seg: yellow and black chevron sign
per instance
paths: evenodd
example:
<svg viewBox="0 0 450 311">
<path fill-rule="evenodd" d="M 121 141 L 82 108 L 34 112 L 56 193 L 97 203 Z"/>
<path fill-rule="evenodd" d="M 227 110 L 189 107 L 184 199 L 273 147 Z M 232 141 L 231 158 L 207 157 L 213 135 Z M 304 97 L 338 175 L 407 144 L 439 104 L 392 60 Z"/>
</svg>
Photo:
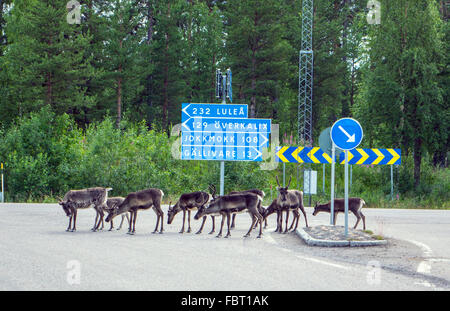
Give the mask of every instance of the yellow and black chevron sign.
<svg viewBox="0 0 450 311">
<path fill-rule="evenodd" d="M 401 165 L 401 149 L 354 149 L 349 151 L 349 164 L 354 165 Z M 294 163 L 316 163 L 331 164 L 332 160 L 330 156 L 319 148 L 317 147 L 297 147 L 286 146 L 282 147 L 278 147 L 276 153 L 277 162 Z M 344 153 L 340 153 L 340 159 L 336 158 L 336 163 L 345 164 L 345 158 Z"/>
</svg>

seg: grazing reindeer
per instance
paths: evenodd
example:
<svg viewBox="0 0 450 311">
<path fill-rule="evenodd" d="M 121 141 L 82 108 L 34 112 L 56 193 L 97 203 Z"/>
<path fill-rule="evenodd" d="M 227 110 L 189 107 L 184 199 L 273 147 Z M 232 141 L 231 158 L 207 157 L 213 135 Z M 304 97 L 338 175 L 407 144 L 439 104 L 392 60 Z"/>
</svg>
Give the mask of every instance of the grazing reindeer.
<svg viewBox="0 0 450 311">
<path fill-rule="evenodd" d="M 64 198 L 59 200 L 59 204 L 63 207 L 63 209 L 69 218 L 70 216 L 69 225 L 66 231 L 70 231 L 72 232 L 76 231 L 76 225 L 77 209 L 86 209 L 93 206 L 96 211 L 96 216 L 93 228 L 90 230 L 97 231 L 100 224 L 103 220 L 104 215 L 103 211 L 106 206 L 108 196 L 108 192 L 113 188 L 94 187 L 80 190 L 70 190 L 65 194 Z M 73 226 L 71 229 L 72 220 L 73 218 Z M 97 222 L 100 216 L 100 220 Z"/>
<path fill-rule="evenodd" d="M 278 199 L 274 199 L 270 205 L 264 210 L 264 214 L 263 215 L 266 221 L 267 217 L 274 213 L 277 213 L 277 227 L 275 231 L 276 232 L 282 232 L 282 228 L 281 224 L 282 220 L 282 216 L 281 214 L 282 208 L 278 205 L 277 200 Z M 289 230 L 291 230 L 293 226 L 295 221 L 300 215 L 297 210 L 293 210 L 294 216 L 295 216 L 290 227 L 289 226 Z"/>
<path fill-rule="evenodd" d="M 362 217 L 363 223 L 363 230 L 367 229 L 366 228 L 365 223 L 365 217 L 361 211 L 362 207 L 366 204 L 364 200 L 360 198 L 352 197 L 348 199 L 348 210 L 354 214 L 357 219 L 354 229 L 356 228 Z M 334 225 L 336 225 L 336 220 L 338 213 L 345 213 L 345 199 L 340 198 L 334 200 Z M 323 204 L 319 204 L 316 202 L 314 209 L 313 216 L 316 216 L 320 212 L 326 212 L 331 213 L 331 201 L 327 202 L 329 203 Z"/>
<path fill-rule="evenodd" d="M 109 214 L 124 201 L 125 198 L 121 197 L 112 197 L 107 199 L 107 204 L 106 202 L 107 207 L 103 210 Z M 128 213 L 125 213 L 121 215 L 122 217 L 121 222 L 118 229 L 117 230 L 121 229 L 125 218 L 127 218 L 129 224 L 130 220 Z M 111 220 L 111 225 L 109 231 L 112 231 L 113 227 L 113 220 Z M 103 229 L 104 225 L 103 220 L 101 230 Z"/>
<path fill-rule="evenodd" d="M 170 207 L 171 203 L 169 203 L 168 216 L 168 224 L 171 224 L 175 216 L 178 212 L 183 211 L 183 224 L 180 233 L 184 233 L 186 213 L 187 210 L 188 216 L 188 226 L 187 233 L 191 232 L 190 222 L 191 216 L 191 211 L 202 207 L 214 198 L 212 195 L 206 192 L 198 191 L 199 192 L 188 193 L 182 194 L 178 200 L 175 205 L 171 206 Z M 202 224 L 199 230 L 196 234 L 200 234 L 202 231 L 207 217 L 205 216 L 203 220 Z M 211 216 L 213 221 L 213 229 L 210 234 L 214 232 L 214 216 Z"/>
<path fill-rule="evenodd" d="M 226 238 L 230 236 L 230 216 L 235 213 L 248 212 L 252 218 L 252 223 L 248 232 L 244 237 L 250 236 L 250 234 L 256 222 L 260 222 L 260 231 L 258 237 L 259 239 L 262 234 L 262 226 L 263 216 L 258 212 L 259 207 L 262 203 L 262 198 L 257 195 L 248 193 L 241 194 L 227 195 L 215 198 L 213 201 L 209 202 L 207 207 L 201 207 L 193 218 L 198 219 L 206 215 L 221 215 L 222 219 L 220 231 L 217 237 L 221 237 L 225 217 L 227 217 L 227 222 L 228 230 Z"/>
<path fill-rule="evenodd" d="M 252 190 L 236 191 L 230 192 L 229 195 L 232 195 L 246 193 L 252 193 L 258 195 L 263 199 L 264 199 L 265 195 L 264 191 L 257 189 L 250 189 Z M 235 228 L 235 222 L 236 214 L 233 214 L 231 226 L 232 229 Z M 264 209 L 260 209 L 259 211 L 262 216 L 263 210 Z M 265 219 L 265 224 L 264 228 L 268 227 L 267 226 L 267 222 Z M 258 224 L 255 224 L 255 228 L 257 225 Z"/>
<path fill-rule="evenodd" d="M 303 192 L 298 190 L 288 190 L 291 180 L 291 176 L 290 178 L 287 187 L 281 187 L 277 175 L 276 179 L 278 186 L 278 192 L 277 203 L 280 208 L 280 220 L 279 218 L 280 226 L 280 234 L 282 231 L 282 215 L 283 211 L 286 211 L 286 227 L 284 233 L 286 233 L 292 229 L 293 222 L 289 230 L 287 226 L 288 226 L 289 212 L 292 211 L 294 212 L 294 220 L 296 220 L 296 224 L 294 230 L 298 229 L 297 228 L 300 215 L 297 210 L 300 209 L 305 217 L 306 227 L 308 227 L 307 218 L 304 208 L 303 203 Z"/>
<path fill-rule="evenodd" d="M 164 214 L 161 208 L 161 202 L 164 195 L 163 191 L 159 189 L 152 188 L 143 190 L 131 193 L 127 195 L 124 201 L 107 216 L 106 221 L 107 222 L 111 221 L 114 217 L 123 213 L 130 212 L 131 217 L 130 217 L 128 234 L 135 234 L 135 226 L 137 215 L 138 210 L 146 210 L 152 207 L 157 216 L 157 221 L 155 229 L 152 233 L 157 233 L 158 226 L 161 218 L 161 228 L 159 233 L 163 233 L 163 216 Z"/>
</svg>

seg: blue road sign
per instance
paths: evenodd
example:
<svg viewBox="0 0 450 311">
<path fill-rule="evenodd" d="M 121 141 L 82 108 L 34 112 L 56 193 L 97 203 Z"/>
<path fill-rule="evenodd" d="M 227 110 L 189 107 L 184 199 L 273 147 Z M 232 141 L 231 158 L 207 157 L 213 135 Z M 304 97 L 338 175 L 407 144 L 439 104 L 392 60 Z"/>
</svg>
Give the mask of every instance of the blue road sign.
<svg viewBox="0 0 450 311">
<path fill-rule="evenodd" d="M 251 161 L 258 162 L 262 161 L 262 151 L 260 148 L 250 147 L 222 146 L 214 146 L 212 147 L 200 145 L 183 146 L 182 144 L 181 149 L 181 160 L 207 160 L 230 161 Z"/>
<path fill-rule="evenodd" d="M 271 119 L 251 119 L 235 118 L 231 119 L 219 118 L 193 117 L 182 123 L 182 131 L 215 131 L 232 132 L 255 133 L 270 133 L 271 129 Z"/>
<path fill-rule="evenodd" d="M 182 140 L 181 142 L 182 146 L 200 145 L 205 146 L 222 146 L 224 145 L 232 147 L 269 147 L 269 133 L 249 133 L 223 132 L 199 131 L 195 132 L 189 131 L 182 131 Z"/>
<path fill-rule="evenodd" d="M 248 105 L 228 104 L 214 104 L 192 103 L 182 103 L 182 123 L 193 117 L 223 118 L 248 118 Z"/>
<path fill-rule="evenodd" d="M 339 148 L 343 150 L 351 150 L 357 147 L 361 143 L 363 136 L 363 131 L 361 126 L 358 121 L 351 118 L 344 118 L 335 122 L 331 129 L 331 138 L 334 144 Z"/>
</svg>

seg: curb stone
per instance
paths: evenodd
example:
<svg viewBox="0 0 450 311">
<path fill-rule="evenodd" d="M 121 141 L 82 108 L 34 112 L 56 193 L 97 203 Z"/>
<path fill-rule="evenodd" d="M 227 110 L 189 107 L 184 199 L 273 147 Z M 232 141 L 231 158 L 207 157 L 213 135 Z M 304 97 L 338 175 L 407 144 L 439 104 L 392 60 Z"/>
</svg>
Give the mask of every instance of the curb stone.
<svg viewBox="0 0 450 311">
<path fill-rule="evenodd" d="M 388 240 L 376 240 L 368 241 L 370 240 L 362 241 L 343 241 L 345 240 L 339 241 L 331 240 L 317 239 L 313 238 L 302 228 L 296 230 L 296 234 L 308 245 L 311 246 L 334 247 L 358 247 L 375 246 L 386 245 Z"/>
</svg>

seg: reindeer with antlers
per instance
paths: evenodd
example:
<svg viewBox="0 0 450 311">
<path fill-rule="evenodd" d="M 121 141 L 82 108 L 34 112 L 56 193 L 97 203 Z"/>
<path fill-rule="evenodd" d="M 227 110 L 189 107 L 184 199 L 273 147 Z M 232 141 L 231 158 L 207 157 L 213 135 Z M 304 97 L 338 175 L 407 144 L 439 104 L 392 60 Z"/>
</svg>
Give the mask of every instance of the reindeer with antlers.
<svg viewBox="0 0 450 311">
<path fill-rule="evenodd" d="M 282 230 L 282 215 L 285 210 L 286 212 L 286 227 L 284 233 L 286 233 L 291 230 L 295 220 L 296 220 L 296 224 L 294 230 L 297 229 L 300 216 L 298 209 L 300 209 L 305 217 L 306 227 L 308 227 L 307 219 L 303 204 L 303 192 L 298 190 L 288 190 L 291 182 L 291 176 L 290 178 L 287 187 L 281 187 L 277 175 L 276 180 L 278 185 L 277 189 L 278 191 L 277 202 L 276 202 L 280 211 L 280 216 L 277 220 L 277 228 L 278 226 L 281 234 Z M 288 226 L 289 212 L 293 211 L 294 215 L 294 219 L 291 225 L 288 230 Z"/>
</svg>

